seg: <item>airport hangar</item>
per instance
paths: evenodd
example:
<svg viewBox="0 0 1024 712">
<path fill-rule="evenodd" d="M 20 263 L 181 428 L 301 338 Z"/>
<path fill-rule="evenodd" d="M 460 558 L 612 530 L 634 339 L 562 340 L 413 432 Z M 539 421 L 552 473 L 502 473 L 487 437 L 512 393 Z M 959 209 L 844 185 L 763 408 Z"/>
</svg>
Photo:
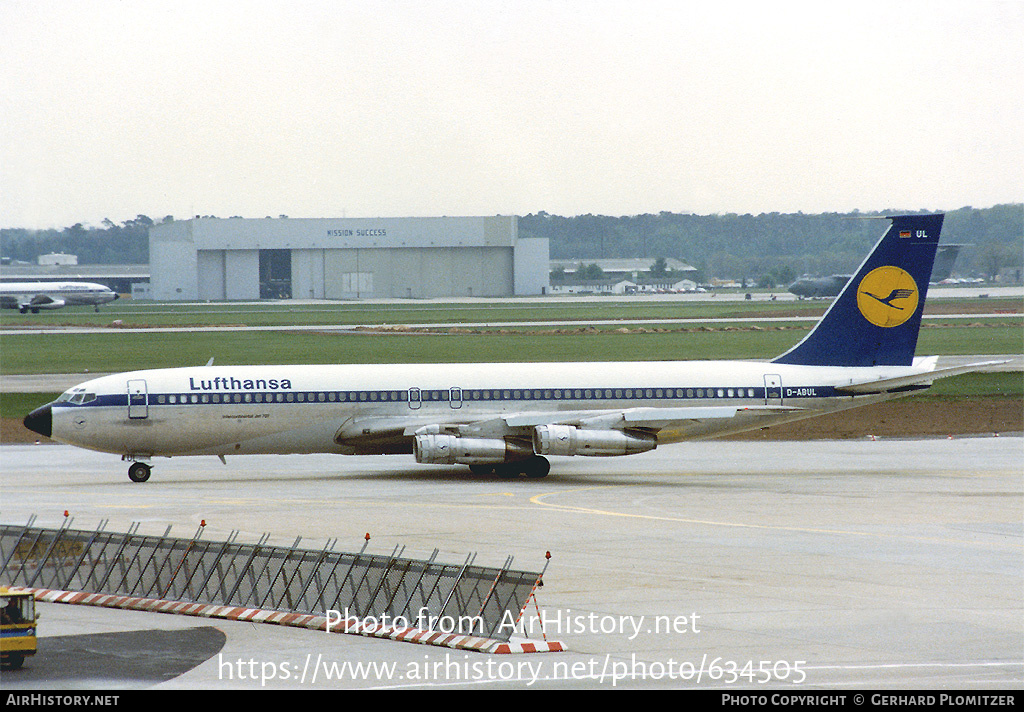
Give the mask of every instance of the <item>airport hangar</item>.
<svg viewBox="0 0 1024 712">
<path fill-rule="evenodd" d="M 151 299 L 161 300 L 253 300 L 263 298 L 328 299 L 495 297 L 539 295 L 549 292 L 549 241 L 545 238 L 519 238 L 517 216 L 475 217 L 296 219 L 198 218 L 155 225 L 150 228 Z"/>
</svg>

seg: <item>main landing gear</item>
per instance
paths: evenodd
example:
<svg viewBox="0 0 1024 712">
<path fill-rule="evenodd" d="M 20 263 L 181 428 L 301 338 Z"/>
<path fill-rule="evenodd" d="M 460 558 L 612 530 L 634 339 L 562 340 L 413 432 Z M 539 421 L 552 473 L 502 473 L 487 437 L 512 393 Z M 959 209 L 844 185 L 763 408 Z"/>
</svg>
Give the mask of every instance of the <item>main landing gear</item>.
<svg viewBox="0 0 1024 712">
<path fill-rule="evenodd" d="M 145 463 L 136 461 L 131 464 L 128 469 L 128 476 L 131 481 L 136 482 L 145 482 L 150 478 L 152 467 Z"/>
<path fill-rule="evenodd" d="M 550 463 L 546 458 L 539 456 L 534 456 L 526 459 L 509 462 L 478 464 L 470 465 L 470 471 L 476 474 L 495 474 L 502 477 L 510 477 L 522 474 L 529 478 L 542 478 L 548 475 L 550 468 Z"/>
</svg>

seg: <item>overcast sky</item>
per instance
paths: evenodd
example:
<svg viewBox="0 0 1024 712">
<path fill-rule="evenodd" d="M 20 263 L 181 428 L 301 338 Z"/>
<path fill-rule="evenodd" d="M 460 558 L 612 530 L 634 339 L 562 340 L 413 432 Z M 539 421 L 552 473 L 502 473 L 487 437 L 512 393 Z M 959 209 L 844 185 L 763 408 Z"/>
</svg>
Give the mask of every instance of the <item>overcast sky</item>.
<svg viewBox="0 0 1024 712">
<path fill-rule="evenodd" d="M 981 207 L 1024 200 L 1024 1 L 930 0 L 919 2 L 681 2 L 366 0 L 152 0 L 0 0 L 0 227 L 43 227 L 171 215 L 342 217 L 526 214 L 754 213 Z"/>
</svg>

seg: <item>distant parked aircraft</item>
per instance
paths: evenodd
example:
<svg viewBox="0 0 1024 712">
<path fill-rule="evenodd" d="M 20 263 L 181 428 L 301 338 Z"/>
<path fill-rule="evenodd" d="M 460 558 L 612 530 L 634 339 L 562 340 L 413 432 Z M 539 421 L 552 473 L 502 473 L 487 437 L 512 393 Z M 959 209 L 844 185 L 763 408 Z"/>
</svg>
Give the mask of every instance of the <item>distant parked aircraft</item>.
<svg viewBox="0 0 1024 712">
<path fill-rule="evenodd" d="M 99 305 L 116 300 L 119 295 L 106 286 L 94 283 L 82 282 L 10 282 L 0 284 L 0 308 L 9 309 L 18 309 L 20 313 L 37 313 L 41 310 L 52 310 L 74 305 L 93 305 L 97 312 Z"/>
</svg>

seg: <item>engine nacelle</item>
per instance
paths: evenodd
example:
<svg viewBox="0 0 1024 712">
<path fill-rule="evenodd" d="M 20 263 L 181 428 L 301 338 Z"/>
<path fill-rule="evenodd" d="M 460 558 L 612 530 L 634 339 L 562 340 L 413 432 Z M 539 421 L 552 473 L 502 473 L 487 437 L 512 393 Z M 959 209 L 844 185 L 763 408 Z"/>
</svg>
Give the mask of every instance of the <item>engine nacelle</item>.
<svg viewBox="0 0 1024 712">
<path fill-rule="evenodd" d="M 567 456 L 581 455 L 586 456 L 615 456 L 639 453 L 655 449 L 657 442 L 653 435 L 629 433 L 617 430 L 589 430 L 567 425 L 544 425 L 535 427 L 533 439 L 535 453 L 542 455 Z"/>
<path fill-rule="evenodd" d="M 40 310 L 55 310 L 64 307 L 66 303 L 65 300 L 59 299 L 44 302 L 34 303 L 24 303 L 19 305 L 19 309 L 20 313 L 24 314 L 29 312 L 36 313 Z"/>
<path fill-rule="evenodd" d="M 533 455 L 532 450 L 516 443 L 511 443 L 499 438 L 488 439 L 460 437 L 448 434 L 427 433 L 416 435 L 414 441 L 414 452 L 416 461 L 425 464 L 478 464 L 507 462 L 524 459 Z"/>
</svg>

